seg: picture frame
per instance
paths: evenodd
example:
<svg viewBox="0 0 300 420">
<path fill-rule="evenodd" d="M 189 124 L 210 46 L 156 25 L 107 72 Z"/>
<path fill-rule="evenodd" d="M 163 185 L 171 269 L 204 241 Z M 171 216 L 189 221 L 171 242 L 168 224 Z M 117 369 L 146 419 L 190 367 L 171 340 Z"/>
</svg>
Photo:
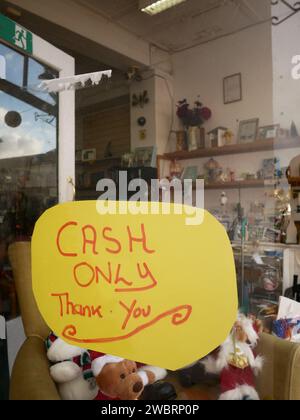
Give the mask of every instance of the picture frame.
<svg viewBox="0 0 300 420">
<path fill-rule="evenodd" d="M 281 171 L 280 168 L 280 161 L 278 158 L 274 157 L 275 158 L 264 159 L 262 163 L 262 168 L 261 172 L 263 179 L 268 180 L 266 179 L 270 179 L 272 180 L 277 177 Z"/>
<path fill-rule="evenodd" d="M 226 77 L 223 80 L 223 96 L 224 104 L 230 104 L 241 101 L 242 99 L 242 75 L 241 73 L 237 73 Z"/>
<path fill-rule="evenodd" d="M 267 126 L 259 127 L 258 130 L 258 134 L 257 136 L 258 140 L 275 139 L 278 137 L 279 133 L 280 126 L 279 124 L 276 124 Z"/>
<path fill-rule="evenodd" d="M 96 149 L 85 149 L 83 150 L 82 151 L 82 162 L 92 162 L 96 161 L 97 153 Z"/>
<path fill-rule="evenodd" d="M 139 147 L 135 149 L 134 154 L 134 166 L 137 167 L 150 167 L 154 168 L 157 167 L 157 148 L 155 147 L 149 146 L 151 147 Z"/>
<path fill-rule="evenodd" d="M 253 118 L 255 119 L 252 119 L 240 121 L 238 135 L 238 144 L 247 144 L 255 142 L 257 138 L 258 129 L 259 125 L 259 119 L 257 118 Z"/>
</svg>

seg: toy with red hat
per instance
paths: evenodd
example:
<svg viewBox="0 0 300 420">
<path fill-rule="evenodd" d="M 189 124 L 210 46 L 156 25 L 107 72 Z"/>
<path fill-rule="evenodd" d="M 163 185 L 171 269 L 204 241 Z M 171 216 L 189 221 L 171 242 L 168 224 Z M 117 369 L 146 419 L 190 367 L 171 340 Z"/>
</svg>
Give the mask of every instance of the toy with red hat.
<svg viewBox="0 0 300 420">
<path fill-rule="evenodd" d="M 228 338 L 220 347 L 217 352 L 201 361 L 205 368 L 206 373 L 211 374 L 218 374 L 220 378 L 221 395 L 218 400 L 259 400 L 258 394 L 255 388 L 255 377 L 261 371 L 263 364 L 263 360 L 260 356 L 256 356 L 254 349 L 259 338 L 257 333 L 259 326 L 256 320 L 249 318 L 242 314 L 238 314 L 237 320 Z"/>
<path fill-rule="evenodd" d="M 171 384 L 161 382 L 167 375 L 167 370 L 153 366 L 143 365 L 118 357 L 84 349 L 74 346 L 68 344 L 61 339 L 51 333 L 46 342 L 48 358 L 52 364 L 50 372 L 52 378 L 56 383 L 62 400 L 136 400 L 141 397 L 146 387 L 153 387 L 149 393 L 153 399 L 160 399 L 164 396 L 168 399 L 173 399 L 176 395 L 174 388 Z"/>
<path fill-rule="evenodd" d="M 88 351 L 75 346 L 70 345 L 51 333 L 46 341 L 47 356 L 52 365 L 50 368 L 50 374 L 57 386 L 60 395 L 63 400 L 93 400 L 97 397 L 99 390 L 92 371 L 91 359 Z"/>
</svg>

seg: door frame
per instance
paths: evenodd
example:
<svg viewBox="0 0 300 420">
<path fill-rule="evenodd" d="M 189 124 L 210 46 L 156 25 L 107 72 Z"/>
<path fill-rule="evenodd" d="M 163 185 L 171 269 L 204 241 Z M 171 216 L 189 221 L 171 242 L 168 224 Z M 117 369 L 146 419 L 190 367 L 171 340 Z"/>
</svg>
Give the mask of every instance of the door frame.
<svg viewBox="0 0 300 420">
<path fill-rule="evenodd" d="M 60 203 L 74 200 L 75 172 L 75 91 L 64 91 L 59 93 L 58 116 L 59 114 L 58 125 L 58 199 Z M 1 42 L 18 51 L 37 60 L 43 64 L 47 65 L 55 70 L 59 72 L 59 77 L 69 77 L 75 75 L 75 59 L 64 52 L 38 36 L 32 33 L 32 55 L 23 50 L 13 45 L 8 43 L 0 38 Z M 26 31 L 31 32 L 24 28 Z"/>
<path fill-rule="evenodd" d="M 74 197 L 72 184 L 70 182 L 71 179 L 75 186 L 75 91 L 64 91 L 59 93 L 59 113 L 58 146 L 59 202 L 72 201 Z M 67 77 L 75 75 L 75 59 L 33 33 L 33 57 L 45 64 L 49 65 L 59 72 L 59 77 Z"/>
</svg>

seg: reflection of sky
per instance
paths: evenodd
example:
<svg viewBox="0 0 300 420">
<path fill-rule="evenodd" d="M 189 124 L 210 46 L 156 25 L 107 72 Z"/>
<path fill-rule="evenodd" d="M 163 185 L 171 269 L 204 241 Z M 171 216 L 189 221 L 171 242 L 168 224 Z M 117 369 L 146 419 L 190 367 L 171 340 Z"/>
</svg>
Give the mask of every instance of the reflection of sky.
<svg viewBox="0 0 300 420">
<path fill-rule="evenodd" d="M 0 43 L 0 55 L 4 56 L 6 60 L 6 79 L 10 82 L 18 86 L 23 87 L 23 81 L 24 56 L 19 53 Z M 39 76 L 45 73 L 46 68 L 42 65 L 33 59 L 29 57 L 28 80 L 28 91 L 43 100 L 55 106 L 56 102 L 48 93 L 40 91 L 37 86 L 41 83 Z M 54 75 L 54 77 L 58 77 L 58 75 L 55 71 L 51 71 Z"/>
<path fill-rule="evenodd" d="M 22 72 L 24 61 L 24 57 L 20 54 L 15 53 L 15 52 L 4 45 L 0 43 L 0 54 L 5 57 L 6 61 L 6 79 L 12 83 L 17 84 L 15 85 L 21 86 L 23 82 L 23 72 Z"/>
<path fill-rule="evenodd" d="M 35 121 L 35 115 L 46 115 L 45 113 L 23 102 L 0 91 L 0 137 L 1 141 L 0 146 L 0 159 L 23 156 L 33 155 L 46 153 L 56 148 L 56 119 L 50 124 L 40 118 Z M 22 118 L 22 122 L 20 126 L 16 128 L 12 128 L 7 126 L 4 120 L 5 116 L 8 111 L 16 111 L 20 113 Z"/>
<path fill-rule="evenodd" d="M 0 159 L 40 154 L 46 153 L 56 148 L 56 125 L 57 121 L 44 112 L 7 94 L 0 90 Z M 6 79 L 10 82 L 21 87 L 23 83 L 23 71 L 24 57 L 20 54 L 0 43 L 0 54 L 6 57 Z M 38 76 L 45 71 L 45 67 L 30 58 L 29 62 L 28 83 L 31 93 L 49 103 L 55 104 L 55 100 L 48 95 L 42 92 L 38 92 L 36 88 L 39 81 Z M 22 122 L 20 126 L 16 128 L 8 127 L 5 122 L 5 116 L 8 111 L 16 111 L 20 113 L 22 118 Z M 37 115 L 45 116 L 37 119 Z M 46 119 L 50 120 L 47 123 Z"/>
</svg>

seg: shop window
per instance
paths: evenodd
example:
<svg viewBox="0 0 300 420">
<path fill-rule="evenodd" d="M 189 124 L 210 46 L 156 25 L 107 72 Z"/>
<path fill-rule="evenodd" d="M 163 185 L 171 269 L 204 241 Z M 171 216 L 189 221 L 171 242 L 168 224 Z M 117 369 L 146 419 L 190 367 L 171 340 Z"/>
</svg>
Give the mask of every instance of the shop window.
<svg viewBox="0 0 300 420">
<path fill-rule="evenodd" d="M 57 96 L 40 93 L 37 88 L 43 75 L 51 73 L 51 77 L 57 77 L 57 72 L 43 66 L 31 58 L 23 56 L 7 46 L 0 44 L 0 52 L 6 59 L 6 80 L 0 80 L 0 311 L 7 319 L 17 317 L 18 311 L 16 295 L 12 274 L 7 255 L 8 247 L 12 242 L 20 240 L 30 240 L 35 222 L 44 211 L 58 202 L 58 155 L 57 151 L 58 119 Z"/>
<path fill-rule="evenodd" d="M 23 86 L 24 76 L 24 56 L 10 48 L 0 43 L 0 55 L 5 58 L 6 66 L 6 80 L 11 83 L 18 86 Z"/>
<path fill-rule="evenodd" d="M 28 64 L 28 79 L 27 83 L 28 87 L 28 91 L 32 94 L 49 103 L 53 105 L 57 104 L 57 94 L 48 94 L 47 92 L 43 92 L 37 89 L 37 87 L 41 82 L 41 80 L 46 79 L 52 79 L 57 77 L 57 73 L 51 69 L 41 64 L 35 60 L 29 57 Z"/>
</svg>

